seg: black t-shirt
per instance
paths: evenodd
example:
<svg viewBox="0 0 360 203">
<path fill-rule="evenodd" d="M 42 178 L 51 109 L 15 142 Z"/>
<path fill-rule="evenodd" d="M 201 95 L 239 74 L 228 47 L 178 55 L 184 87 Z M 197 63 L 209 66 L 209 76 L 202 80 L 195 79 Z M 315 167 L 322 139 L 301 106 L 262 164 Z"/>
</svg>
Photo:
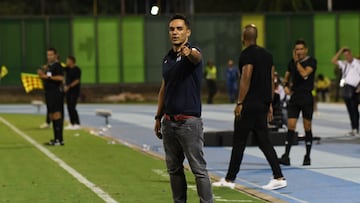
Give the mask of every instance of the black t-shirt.
<svg viewBox="0 0 360 203">
<path fill-rule="evenodd" d="M 70 85 L 73 81 L 78 80 L 80 80 L 81 76 L 81 69 L 77 66 L 76 66 L 72 68 L 68 67 L 66 69 L 66 85 Z M 80 83 L 77 84 L 77 85 L 70 88 L 69 91 L 74 91 L 79 92 L 80 90 Z"/>
<path fill-rule="evenodd" d="M 45 79 L 44 82 L 45 93 L 54 93 L 62 91 L 62 86 L 63 82 L 61 81 L 57 81 L 49 79 Z M 48 77 L 51 76 L 56 76 L 60 75 L 63 76 L 64 74 L 63 69 L 59 62 L 56 62 L 52 64 L 49 64 L 47 68 L 45 73 Z"/>
<path fill-rule="evenodd" d="M 309 56 L 299 63 L 304 67 L 304 68 L 308 66 L 312 68 L 313 70 L 311 74 L 307 77 L 303 78 L 298 71 L 295 63 L 293 59 L 289 62 L 287 71 L 290 72 L 290 73 L 292 84 L 291 90 L 296 94 L 306 94 L 311 93 L 311 92 L 314 88 L 314 83 L 315 73 L 317 66 L 317 62 L 315 58 Z"/>
<path fill-rule="evenodd" d="M 268 51 L 263 48 L 256 45 L 252 45 L 243 50 L 239 58 L 239 67 L 241 75 L 242 73 L 242 67 L 249 64 L 253 65 L 253 71 L 251 80 L 249 90 L 243 102 L 248 104 L 253 102 L 270 103 L 272 100 L 272 72 L 273 60 L 272 55 Z"/>
<path fill-rule="evenodd" d="M 171 115 L 181 114 L 188 115 L 196 116 L 201 117 L 201 101 L 200 97 L 201 91 L 201 83 L 203 75 L 203 66 L 202 61 L 195 65 L 185 56 L 179 56 L 171 49 L 164 58 L 163 63 L 163 71 L 162 75 L 165 82 L 164 109 L 164 113 Z"/>
</svg>

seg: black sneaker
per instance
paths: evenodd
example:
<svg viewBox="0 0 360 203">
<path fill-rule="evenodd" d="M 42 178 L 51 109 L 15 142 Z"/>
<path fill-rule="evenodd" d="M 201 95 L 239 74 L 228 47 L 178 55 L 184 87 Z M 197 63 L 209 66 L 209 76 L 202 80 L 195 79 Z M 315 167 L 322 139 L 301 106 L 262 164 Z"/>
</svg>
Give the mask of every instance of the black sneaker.
<svg viewBox="0 0 360 203">
<path fill-rule="evenodd" d="M 279 160 L 279 163 L 283 165 L 290 166 L 290 158 L 286 155 L 285 154 L 283 155 L 282 156 Z"/>
<path fill-rule="evenodd" d="M 304 157 L 303 166 L 306 166 L 311 165 L 311 161 L 310 156 L 306 155 Z"/>
<path fill-rule="evenodd" d="M 55 140 L 50 140 L 47 144 L 46 142 L 47 145 L 52 146 L 63 146 L 64 144 L 64 142 L 63 141 Z"/>
</svg>

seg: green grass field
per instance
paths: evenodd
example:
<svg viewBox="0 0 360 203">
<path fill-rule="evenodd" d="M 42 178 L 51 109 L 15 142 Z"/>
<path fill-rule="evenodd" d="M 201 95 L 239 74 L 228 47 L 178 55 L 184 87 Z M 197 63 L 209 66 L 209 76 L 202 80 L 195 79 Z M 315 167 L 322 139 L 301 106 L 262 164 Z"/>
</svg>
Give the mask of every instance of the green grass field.
<svg viewBox="0 0 360 203">
<path fill-rule="evenodd" d="M 79 131 L 65 131 L 65 147 L 51 147 L 43 146 L 108 194 L 118 202 L 141 203 L 159 203 L 172 201 L 170 187 L 164 161 L 141 151 L 119 144 L 109 144 L 107 139 L 89 134 L 84 130 Z M 12 129 L 0 121 L 0 202 L 34 202 L 38 203 L 47 202 L 84 202 L 88 203 L 105 202 L 101 198 L 67 172 L 32 144 L 19 135 Z M 41 130 L 37 127 L 43 120 L 43 116 L 31 115 L 20 115 L 0 114 L 0 116 L 40 144 L 47 142 L 52 136 L 52 129 Z M 213 188 L 217 203 L 227 200 L 234 202 L 264 202 L 241 192 L 224 188 Z M 191 186 L 195 184 L 193 175 L 187 171 L 188 185 L 188 202 L 198 202 L 196 190 Z"/>
</svg>

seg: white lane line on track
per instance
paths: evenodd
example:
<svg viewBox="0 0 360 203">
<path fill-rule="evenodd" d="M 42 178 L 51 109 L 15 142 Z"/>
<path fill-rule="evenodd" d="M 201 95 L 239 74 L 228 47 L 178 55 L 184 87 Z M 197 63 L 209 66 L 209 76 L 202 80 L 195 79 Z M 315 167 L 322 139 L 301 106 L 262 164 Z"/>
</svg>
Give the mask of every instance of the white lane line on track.
<svg viewBox="0 0 360 203">
<path fill-rule="evenodd" d="M 299 198 L 294 197 L 290 195 L 281 193 L 275 190 L 271 190 L 270 192 L 287 198 L 295 201 L 299 203 L 308 203 L 307 201 L 299 199 Z M 254 187 L 261 188 L 261 186 L 257 184 L 251 182 L 241 178 L 236 178 L 236 180 L 238 180 L 249 185 L 256 186 Z M 221 174 L 226 175 L 226 173 L 222 171 L 216 171 L 216 172 Z"/>
<path fill-rule="evenodd" d="M 26 134 L 17 128 L 9 122 L 2 117 L 0 117 L 0 121 L 10 128 L 11 129 L 16 133 L 26 140 L 44 154 L 57 164 L 77 180 L 88 188 L 93 192 L 99 197 L 107 203 L 119 203 L 115 200 L 108 194 L 99 187 L 95 185 L 95 184 L 91 182 L 85 177 L 63 161 L 63 160 L 58 157 L 43 146 L 38 143 Z"/>
<path fill-rule="evenodd" d="M 305 166 L 297 166 L 295 167 L 300 168 L 315 172 L 332 177 L 355 183 L 360 185 L 360 173 L 358 168 L 359 166 L 360 159 L 352 157 L 334 153 L 321 151 L 316 149 L 312 149 L 311 155 L 312 161 L 311 167 Z M 302 163 L 303 155 L 305 152 L 304 146 L 301 145 L 297 146 L 292 146 L 291 153 L 292 163 Z M 248 155 L 254 156 L 258 158 L 264 159 L 263 153 L 256 147 L 248 147 L 245 153 Z M 280 154 L 282 154 L 278 152 L 283 152 L 283 147 L 275 147 L 275 150 Z"/>
</svg>

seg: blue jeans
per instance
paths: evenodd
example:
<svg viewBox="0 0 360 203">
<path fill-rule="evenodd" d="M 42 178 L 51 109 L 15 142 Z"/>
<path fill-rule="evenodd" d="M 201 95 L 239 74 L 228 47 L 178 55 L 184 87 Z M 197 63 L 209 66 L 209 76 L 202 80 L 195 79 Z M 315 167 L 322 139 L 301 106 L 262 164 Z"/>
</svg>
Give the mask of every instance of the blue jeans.
<svg viewBox="0 0 360 203">
<path fill-rule="evenodd" d="M 163 141 L 165 152 L 167 169 L 170 176 L 170 181 L 174 203 L 185 203 L 187 200 L 187 185 L 184 171 L 183 162 L 186 156 L 192 171 L 195 177 L 198 195 L 201 203 L 213 203 L 213 198 L 210 181 L 206 167 L 206 162 L 203 155 L 203 146 L 204 142 L 203 131 L 203 126 L 201 118 L 190 118 L 183 121 L 175 121 L 163 120 L 162 125 Z"/>
</svg>

